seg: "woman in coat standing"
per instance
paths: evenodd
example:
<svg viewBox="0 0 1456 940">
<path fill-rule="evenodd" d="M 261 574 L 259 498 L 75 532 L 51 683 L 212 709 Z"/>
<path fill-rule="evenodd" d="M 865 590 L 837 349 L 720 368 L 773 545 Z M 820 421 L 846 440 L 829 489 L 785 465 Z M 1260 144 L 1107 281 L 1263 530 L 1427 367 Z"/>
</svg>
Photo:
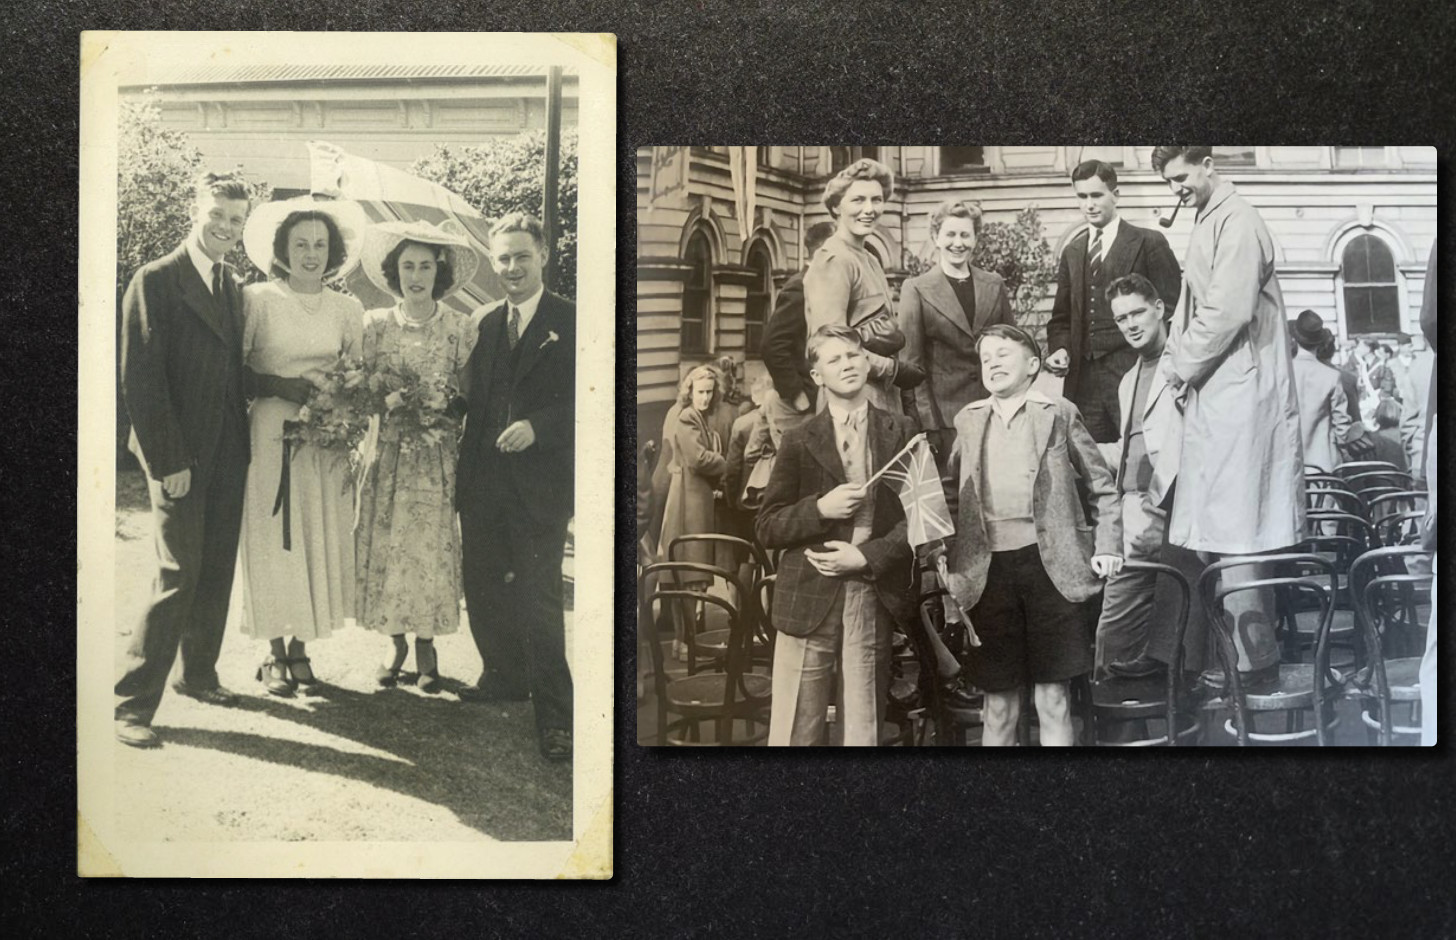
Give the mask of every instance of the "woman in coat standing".
<svg viewBox="0 0 1456 940">
<path fill-rule="evenodd" d="M 901 293 L 899 322 L 906 341 L 900 362 L 926 374 L 926 381 L 902 394 L 906 410 L 926 434 L 943 468 L 955 435 L 954 419 L 963 407 L 988 395 L 982 382 L 975 338 L 985 328 L 996 323 L 1016 325 L 1003 278 L 970 265 L 981 226 L 982 211 L 978 205 L 953 198 L 939 205 L 930 217 L 931 236 L 939 252 L 936 267 L 904 283 Z"/>
</svg>

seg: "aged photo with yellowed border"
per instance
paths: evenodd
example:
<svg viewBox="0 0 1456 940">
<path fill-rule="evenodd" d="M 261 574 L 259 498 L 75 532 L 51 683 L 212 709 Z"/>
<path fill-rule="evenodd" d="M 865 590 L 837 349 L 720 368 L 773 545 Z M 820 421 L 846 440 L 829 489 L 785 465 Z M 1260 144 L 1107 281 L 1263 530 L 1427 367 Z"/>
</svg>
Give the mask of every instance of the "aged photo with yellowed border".
<svg viewBox="0 0 1456 940">
<path fill-rule="evenodd" d="M 606 878 L 612 877 L 612 472 L 614 453 L 615 38 L 609 35 L 84 32 L 81 39 L 78 577 L 78 874 L 101 877 Z"/>
</svg>

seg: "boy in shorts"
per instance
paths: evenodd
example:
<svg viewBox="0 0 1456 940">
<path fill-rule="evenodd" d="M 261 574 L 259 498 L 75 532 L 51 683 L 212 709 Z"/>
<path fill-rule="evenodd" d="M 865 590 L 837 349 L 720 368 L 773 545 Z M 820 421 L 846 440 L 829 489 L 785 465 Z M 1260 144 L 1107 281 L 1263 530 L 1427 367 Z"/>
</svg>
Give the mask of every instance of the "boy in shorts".
<svg viewBox="0 0 1456 940">
<path fill-rule="evenodd" d="M 993 397 L 967 405 L 955 418 L 957 438 L 948 469 L 958 484 L 951 503 L 958 533 L 949 556 L 950 591 L 969 616 L 984 645 L 971 651 L 968 680 L 985 692 L 983 746 L 1014 745 L 1023 686 L 1032 684 L 1043 746 L 1071 746 L 1074 737 L 1069 705 L 1069 681 L 1093 668 L 1092 627 L 1084 603 L 1102 589 L 1101 579 L 1117 574 L 1123 564 L 1120 507 L 1114 478 L 1073 403 L 1031 388 L 1042 364 L 1036 340 L 1018 328 L 997 323 L 981 333 L 977 341 L 982 380 Z"/>
</svg>

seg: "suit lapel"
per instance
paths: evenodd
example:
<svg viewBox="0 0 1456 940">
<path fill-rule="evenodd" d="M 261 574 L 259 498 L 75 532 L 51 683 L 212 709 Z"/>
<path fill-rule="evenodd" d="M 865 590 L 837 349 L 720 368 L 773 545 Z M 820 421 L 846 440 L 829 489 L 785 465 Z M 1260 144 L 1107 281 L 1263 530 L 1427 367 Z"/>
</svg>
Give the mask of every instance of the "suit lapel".
<svg viewBox="0 0 1456 940">
<path fill-rule="evenodd" d="M 555 325 L 555 309 L 552 295 L 544 292 L 535 314 L 519 341 L 524 344 L 518 366 L 514 374 L 513 384 L 518 385 L 525 375 L 529 373 L 543 353 Z"/>
<path fill-rule="evenodd" d="M 185 245 L 178 248 L 174 255 L 176 259 L 174 267 L 180 295 L 184 303 L 216 334 L 225 342 L 232 346 L 236 341 L 236 335 L 231 324 L 227 322 L 222 306 L 212 294 L 209 285 L 203 282 L 199 273 L 193 265 Z"/>
<path fill-rule="evenodd" d="M 967 500 L 963 491 L 960 504 L 964 507 L 971 505 L 979 506 L 979 498 L 977 492 L 982 470 L 983 445 L 987 423 L 990 418 L 991 407 L 989 404 L 966 410 L 965 440 L 973 445 L 963 451 L 962 459 L 966 461 L 966 485 L 971 491 L 971 499 Z"/>
<path fill-rule="evenodd" d="M 937 269 L 926 280 L 926 297 L 931 306 L 942 316 L 969 336 L 974 336 L 974 331 L 960 302 L 944 272 Z M 980 292 L 978 288 L 976 306 L 980 306 Z"/>
<path fill-rule="evenodd" d="M 837 485 L 847 482 L 842 462 L 836 448 L 831 416 L 827 409 L 819 414 L 807 425 L 806 438 L 806 447 Z"/>
<path fill-rule="evenodd" d="M 1107 273 L 1107 283 L 1130 272 L 1142 239 L 1135 228 L 1123 220 L 1118 227 L 1118 234 L 1104 260 L 1104 269 Z"/>
<path fill-rule="evenodd" d="M 1072 309 L 1078 311 L 1085 310 L 1087 293 L 1086 274 L 1087 256 L 1090 234 L 1085 230 L 1073 240 L 1068 256 L 1072 295 Z M 1074 327 L 1080 328 L 1074 321 Z"/>
<path fill-rule="evenodd" d="M 978 333 L 985 328 L 986 324 L 996 312 L 995 288 L 989 274 L 973 267 L 972 272 L 976 303 L 975 320 L 973 327 L 974 332 Z"/>
<path fill-rule="evenodd" d="M 505 326 L 504 302 L 486 313 L 480 324 L 476 349 L 472 352 L 472 356 L 479 356 L 479 375 L 474 378 L 479 383 L 482 394 L 489 388 L 495 361 L 495 354 L 503 337 Z"/>
<path fill-rule="evenodd" d="M 1056 409 L 1038 402 L 1028 399 L 1023 406 L 1030 421 L 1033 433 L 1034 450 L 1037 456 L 1039 465 L 1047 449 L 1055 421 Z"/>
</svg>

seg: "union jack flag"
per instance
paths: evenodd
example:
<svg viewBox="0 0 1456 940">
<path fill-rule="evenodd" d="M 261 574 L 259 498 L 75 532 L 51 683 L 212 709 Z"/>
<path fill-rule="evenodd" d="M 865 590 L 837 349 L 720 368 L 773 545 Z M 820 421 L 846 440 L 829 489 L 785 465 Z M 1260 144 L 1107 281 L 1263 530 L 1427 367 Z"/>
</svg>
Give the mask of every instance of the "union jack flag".
<svg viewBox="0 0 1456 940">
<path fill-rule="evenodd" d="M 906 513 L 908 541 L 915 547 L 954 535 L 955 531 L 932 452 L 924 436 L 918 436 L 883 472 L 883 477 L 894 485 Z"/>
</svg>

